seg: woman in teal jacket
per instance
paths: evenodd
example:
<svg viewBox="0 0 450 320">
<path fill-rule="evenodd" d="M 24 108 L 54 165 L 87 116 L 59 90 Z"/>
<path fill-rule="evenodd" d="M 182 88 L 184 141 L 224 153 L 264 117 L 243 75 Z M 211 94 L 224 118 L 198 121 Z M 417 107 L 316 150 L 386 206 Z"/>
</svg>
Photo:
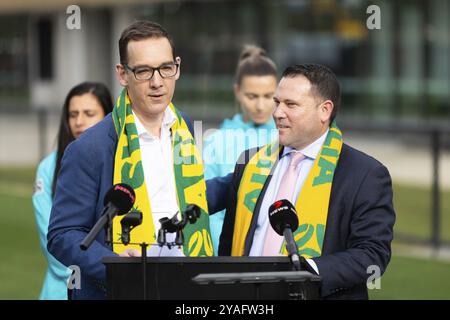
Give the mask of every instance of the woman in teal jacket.
<svg viewBox="0 0 450 320">
<path fill-rule="evenodd" d="M 277 72 L 275 63 L 268 57 L 263 49 L 255 46 L 246 46 L 241 53 L 236 72 L 234 88 L 234 93 L 242 113 L 237 114 L 231 119 L 227 119 L 222 123 L 220 130 L 208 136 L 205 140 L 203 155 L 205 166 L 205 180 L 219 176 L 224 176 L 234 171 L 234 167 L 239 156 L 244 150 L 266 144 L 277 138 L 277 131 L 272 116 L 275 105 L 273 99 L 277 84 Z M 219 239 L 221 233 L 225 211 L 221 211 L 210 216 L 210 227 L 214 251 L 217 256 Z"/>
<path fill-rule="evenodd" d="M 59 171 L 62 158 L 64 151 L 68 144 L 80 136 L 85 130 L 94 125 L 104 118 L 112 109 L 113 105 L 110 93 L 106 86 L 100 83 L 84 82 L 71 89 L 66 98 L 63 107 L 58 135 L 58 149 L 42 160 L 38 167 L 36 176 L 34 193 L 32 199 L 39 235 L 41 248 L 48 262 L 48 268 L 45 277 L 44 283 L 40 295 L 40 300 L 64 300 L 68 299 L 68 289 L 67 282 L 71 274 L 71 270 L 63 265 L 50 254 L 47 250 L 47 235 L 53 197 L 55 190 L 56 182 L 55 178 Z"/>
</svg>

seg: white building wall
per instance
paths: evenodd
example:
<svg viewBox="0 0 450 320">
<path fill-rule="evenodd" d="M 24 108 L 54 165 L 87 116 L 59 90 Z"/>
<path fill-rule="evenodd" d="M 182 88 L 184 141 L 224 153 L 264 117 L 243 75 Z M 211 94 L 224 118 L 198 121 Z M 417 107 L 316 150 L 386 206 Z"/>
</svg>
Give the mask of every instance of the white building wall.
<svg viewBox="0 0 450 320">
<path fill-rule="evenodd" d="M 43 80 L 38 78 L 38 67 L 39 57 L 31 54 L 30 61 L 30 66 L 35 66 L 30 71 L 30 77 L 31 101 L 33 108 L 61 108 L 66 95 L 72 87 L 84 81 L 94 81 L 103 82 L 113 91 L 112 83 L 117 82 L 113 79 L 114 71 L 114 66 L 112 62 L 112 48 L 118 45 L 110 42 L 111 27 L 109 14 L 107 10 L 91 9 L 82 9 L 81 14 L 81 29 L 69 30 L 66 25 L 67 14 L 63 11 L 50 13 L 53 24 L 53 62 L 54 71 L 52 80 Z M 37 34 L 34 32 L 29 35 L 33 38 L 31 42 L 34 48 L 31 52 L 38 52 Z M 38 18 L 32 18 L 31 29 L 36 23 Z"/>
</svg>

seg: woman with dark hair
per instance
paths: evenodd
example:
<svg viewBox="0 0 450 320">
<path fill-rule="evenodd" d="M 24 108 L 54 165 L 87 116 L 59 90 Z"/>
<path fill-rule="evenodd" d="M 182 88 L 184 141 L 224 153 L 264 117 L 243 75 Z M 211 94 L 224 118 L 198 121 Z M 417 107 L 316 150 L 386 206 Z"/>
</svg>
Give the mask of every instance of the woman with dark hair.
<svg viewBox="0 0 450 320">
<path fill-rule="evenodd" d="M 233 171 L 239 156 L 244 150 L 264 145 L 277 138 L 277 130 L 272 116 L 275 106 L 273 98 L 277 85 L 277 69 L 275 63 L 268 57 L 263 49 L 252 45 L 246 45 L 241 52 L 235 75 L 234 94 L 240 108 L 239 112 L 231 119 L 225 119 L 221 126 L 219 131 L 205 138 L 203 157 L 205 168 L 205 179 L 224 176 Z M 225 211 L 221 211 L 210 216 L 210 230 L 215 254 L 217 255 L 220 234 L 221 234 Z"/>
<path fill-rule="evenodd" d="M 41 247 L 48 263 L 48 267 L 40 297 L 41 300 L 66 300 L 68 297 L 67 282 L 71 274 L 71 270 L 66 267 L 53 257 L 47 250 L 47 234 L 53 198 L 55 191 L 57 177 L 60 169 L 62 157 L 67 146 L 76 139 L 87 129 L 101 121 L 106 115 L 112 111 L 113 105 L 110 93 L 106 86 L 100 83 L 88 82 L 84 82 L 72 88 L 68 94 L 65 100 L 61 117 L 58 135 L 58 144 L 57 149 L 44 159 L 40 163 L 37 170 L 34 194 L 32 198 L 39 234 Z"/>
</svg>

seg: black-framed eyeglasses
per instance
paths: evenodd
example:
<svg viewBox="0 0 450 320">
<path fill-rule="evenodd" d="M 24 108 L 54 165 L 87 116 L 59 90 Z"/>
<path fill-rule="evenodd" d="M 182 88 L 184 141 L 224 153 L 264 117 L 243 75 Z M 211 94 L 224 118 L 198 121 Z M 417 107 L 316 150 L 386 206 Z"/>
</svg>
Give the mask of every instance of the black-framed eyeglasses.
<svg viewBox="0 0 450 320">
<path fill-rule="evenodd" d="M 175 76 L 178 70 L 179 64 L 175 63 L 171 63 L 169 64 L 165 64 L 158 67 L 154 68 L 147 66 L 138 67 L 132 68 L 126 64 L 124 64 L 124 67 L 129 70 L 134 74 L 136 80 L 148 80 L 152 78 L 156 69 L 162 78 L 169 78 Z"/>
</svg>

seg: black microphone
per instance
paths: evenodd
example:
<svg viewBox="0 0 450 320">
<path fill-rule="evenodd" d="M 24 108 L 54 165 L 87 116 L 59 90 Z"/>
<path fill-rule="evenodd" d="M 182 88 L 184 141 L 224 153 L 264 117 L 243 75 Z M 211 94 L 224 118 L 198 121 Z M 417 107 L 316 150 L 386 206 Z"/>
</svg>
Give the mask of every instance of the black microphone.
<svg viewBox="0 0 450 320">
<path fill-rule="evenodd" d="M 143 215 L 142 217 L 142 212 L 138 211 L 132 211 L 127 214 L 122 218 L 121 222 L 122 232 L 121 236 L 121 240 L 124 245 L 128 245 L 130 242 L 130 232 L 137 226 L 141 225 L 142 223 Z"/>
<path fill-rule="evenodd" d="M 184 236 L 182 232 L 184 228 L 187 223 L 194 224 L 200 217 L 201 213 L 201 209 L 197 205 L 193 204 L 187 204 L 186 208 L 181 215 L 183 220 L 179 221 L 176 214 L 171 218 L 165 217 L 160 219 L 159 221 L 161 224 L 161 228 L 158 232 L 158 238 L 157 243 L 161 246 L 166 244 L 166 233 L 172 233 L 176 232 L 175 245 L 181 246 L 184 242 Z"/>
<path fill-rule="evenodd" d="M 83 250 L 87 250 L 90 246 L 95 238 L 97 236 L 101 229 L 110 224 L 113 218 L 117 215 L 122 215 L 127 213 L 133 207 L 135 200 L 135 194 L 133 188 L 126 184 L 123 183 L 114 185 L 105 195 L 104 202 L 105 207 L 100 218 L 91 230 L 83 240 L 79 247 Z"/>
<path fill-rule="evenodd" d="M 135 200 L 135 193 L 132 187 L 124 183 L 120 183 L 115 185 L 109 190 L 105 196 L 104 201 L 104 206 L 107 207 L 109 206 L 114 209 L 117 210 L 117 214 L 120 215 L 126 214 L 131 209 L 134 204 Z"/>
<path fill-rule="evenodd" d="M 191 224 L 193 224 L 199 219 L 201 214 L 201 210 L 197 205 L 193 204 L 187 204 L 186 208 L 182 214 L 182 220 L 179 229 L 176 233 L 175 242 L 175 244 L 179 246 L 183 245 L 184 241 L 184 237 L 183 230 L 185 226 L 188 222 Z"/>
<path fill-rule="evenodd" d="M 297 230 L 299 223 L 296 211 L 294 206 L 289 200 L 283 199 L 272 204 L 269 208 L 269 220 L 272 227 L 276 233 L 284 237 L 286 241 L 286 248 L 293 264 L 296 270 L 299 271 L 301 270 L 300 263 L 300 258 L 298 254 L 298 248 L 294 240 L 293 233 Z"/>
</svg>

